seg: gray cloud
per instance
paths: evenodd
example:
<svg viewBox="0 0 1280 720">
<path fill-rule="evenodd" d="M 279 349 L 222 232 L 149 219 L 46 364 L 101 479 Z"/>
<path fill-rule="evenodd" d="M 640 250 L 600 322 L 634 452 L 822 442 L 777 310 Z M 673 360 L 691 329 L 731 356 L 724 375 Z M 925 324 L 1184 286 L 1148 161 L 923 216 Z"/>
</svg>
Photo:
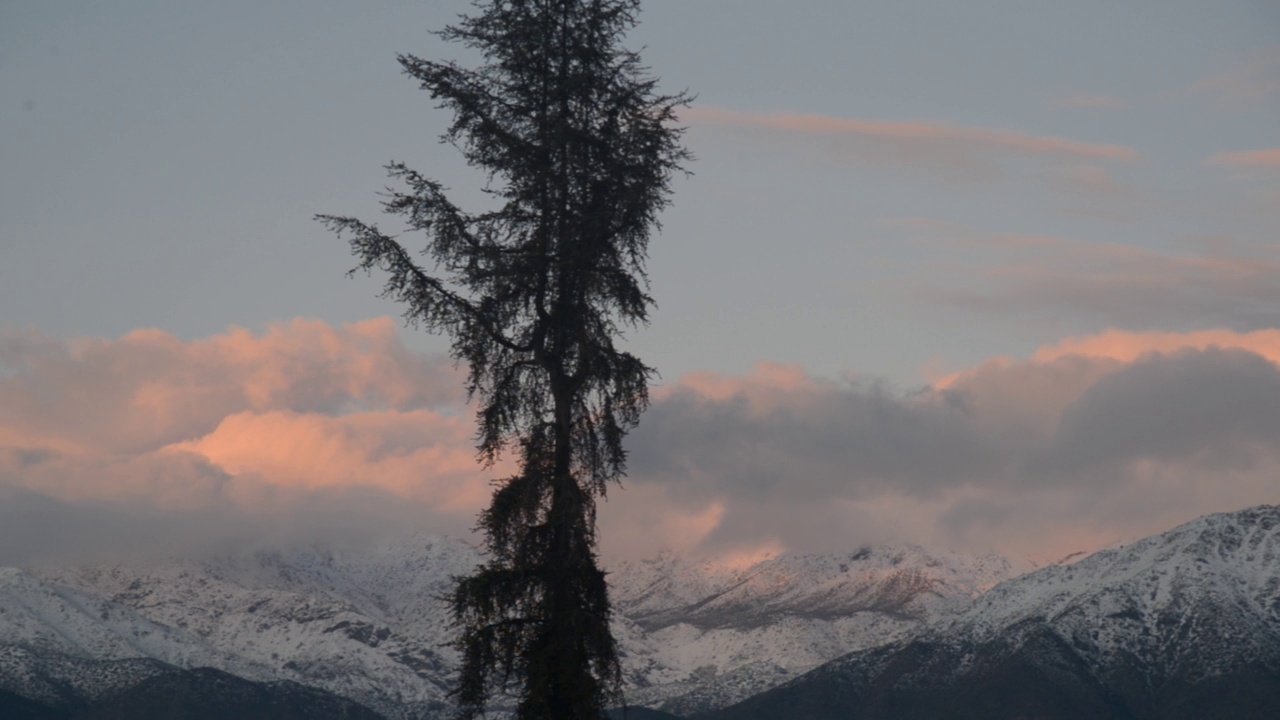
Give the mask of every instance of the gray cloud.
<svg viewBox="0 0 1280 720">
<path fill-rule="evenodd" d="M 1047 187 L 1070 198 L 1074 203 L 1067 211 L 1072 214 L 1121 222 L 1132 222 L 1153 204 L 1152 198 L 1136 187 L 1117 179 L 1111 170 L 1102 165 L 1072 165 L 1051 170 L 1045 174 L 1045 183 Z"/>
<path fill-rule="evenodd" d="M 1130 329 L 1190 332 L 1215 327 L 1250 330 L 1280 327 L 1280 258 L 1274 244 L 1231 235 L 1200 235 L 1186 238 L 1186 248 L 1176 251 L 1112 242 L 1092 242 L 1050 235 L 996 234 L 960 224 L 924 218 L 890 218 L 881 222 L 905 240 L 926 248 L 932 260 L 911 287 L 912 296 L 932 306 L 990 317 L 1017 318 L 1034 323 L 1038 329 L 1121 327 Z M 1059 188 L 1093 184 L 1094 188 L 1076 187 L 1073 193 L 1080 198 L 1094 195 L 1092 212 L 1111 202 L 1136 210 L 1141 194 L 1108 187 L 1110 175 L 1090 177 L 1088 172 Z M 1274 212 L 1273 204 L 1259 201 L 1255 212 Z"/>
<path fill-rule="evenodd" d="M 815 380 L 806 387 L 787 390 L 765 408 L 755 408 L 744 394 L 719 401 L 709 399 L 690 389 L 677 391 L 651 409 L 629 443 L 634 474 L 676 483 L 702 479 L 697 492 L 725 491 L 759 499 L 808 497 L 820 499 L 835 494 L 853 497 L 892 486 L 925 493 L 945 484 L 983 476 L 1000 463 L 995 446 L 977 430 L 961 399 L 956 395 L 904 397 L 876 384 L 851 385 Z"/>
<path fill-rule="evenodd" d="M 1184 463 L 1200 458 L 1208 465 L 1224 466 L 1253 459 L 1259 449 L 1263 455 L 1274 455 L 1275 445 L 1280 439 L 1280 373 L 1275 365 L 1258 355 L 1243 350 L 1210 348 L 1202 351 L 1184 351 L 1142 359 L 1098 380 L 1062 413 L 1061 426 L 1044 451 L 1034 456 L 1029 464 L 1030 471 L 1050 477 L 1065 473 L 1087 475 L 1101 467 L 1121 465 L 1149 459 L 1172 463 Z"/>
<path fill-rule="evenodd" d="M 1021 317 L 1038 322 L 1059 321 L 1066 317 L 1086 320 L 1089 327 L 1103 326 L 1186 331 L 1209 327 L 1227 327 L 1245 330 L 1280 327 L 1280 266 L 1265 248 L 1224 240 L 1177 255 L 1138 246 L 1082 242 L 1064 238 L 1040 236 L 970 237 L 964 241 L 970 252 L 980 252 L 991 261 L 976 269 L 972 263 L 946 268 L 946 279 L 920 289 L 917 294 L 927 301 L 952 308 Z"/>
<path fill-rule="evenodd" d="M 1035 551 L 1047 554 L 1155 532 L 1197 515 L 1280 499 L 1280 369 L 1268 359 L 1246 350 L 1209 348 L 1147 355 L 1134 362 L 1071 354 L 1044 361 L 988 364 L 942 388 L 910 394 L 893 393 L 875 385 L 846 385 L 818 380 L 764 395 L 747 380 L 739 393 L 718 400 L 685 389 L 656 404 L 632 442 L 635 482 L 663 484 L 684 502 L 716 497 L 728 508 L 707 544 L 732 545 L 768 536 L 789 547 L 814 548 L 893 535 L 935 542 L 993 545 L 1010 552 Z"/>
<path fill-rule="evenodd" d="M 374 488 L 346 488 L 294 494 L 265 507 L 250 510 L 226 498 L 189 507 L 161 507 L 143 500 L 67 500 L 40 493 L 0 485 L 0 566 L 20 566 L 45 562 L 116 561 L 180 556 L 202 557 L 246 550 L 324 544 L 361 545 L 422 530 L 457 537 L 470 538 L 471 519 L 437 512 Z"/>
</svg>

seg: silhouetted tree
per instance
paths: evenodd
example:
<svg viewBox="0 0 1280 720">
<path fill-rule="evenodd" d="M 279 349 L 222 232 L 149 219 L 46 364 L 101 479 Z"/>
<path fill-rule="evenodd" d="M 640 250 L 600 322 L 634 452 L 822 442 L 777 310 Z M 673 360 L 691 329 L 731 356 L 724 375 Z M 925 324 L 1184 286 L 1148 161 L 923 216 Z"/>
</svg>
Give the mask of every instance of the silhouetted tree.
<svg viewBox="0 0 1280 720">
<path fill-rule="evenodd" d="M 454 115 L 444 139 L 489 176 L 485 191 L 496 199 L 497 210 L 469 213 L 451 203 L 440 184 L 398 162 L 386 167 L 405 189 L 389 189 L 384 208 L 426 235 L 431 268 L 423 267 L 393 236 L 351 217 L 318 216 L 339 235 L 348 235 L 361 269 L 387 272 L 384 294 L 406 304 L 408 322 L 451 335 L 453 356 L 468 367 L 468 396 L 478 400 L 478 453 L 488 467 L 507 449 L 518 452 L 519 474 L 497 482 L 490 507 L 478 518 L 487 543 L 487 563 L 458 582 L 450 597 L 464 662 L 454 696 L 465 719 L 480 715 L 493 691 L 515 692 L 520 719 L 595 720 L 620 696 L 620 675 L 605 578 L 597 563 L 596 501 L 626 470 L 622 440 L 648 403 L 649 366 L 614 345 L 624 329 L 645 323 L 651 303 L 644 266 L 648 239 L 669 199 L 671 177 L 688 158 L 674 114 L 688 96 L 660 94 L 637 55 L 619 44 L 638 17 L 639 0 L 477 0 L 475 13 L 438 34 L 480 52 L 485 62 L 475 69 L 401 54 L 402 69 Z"/>
</svg>

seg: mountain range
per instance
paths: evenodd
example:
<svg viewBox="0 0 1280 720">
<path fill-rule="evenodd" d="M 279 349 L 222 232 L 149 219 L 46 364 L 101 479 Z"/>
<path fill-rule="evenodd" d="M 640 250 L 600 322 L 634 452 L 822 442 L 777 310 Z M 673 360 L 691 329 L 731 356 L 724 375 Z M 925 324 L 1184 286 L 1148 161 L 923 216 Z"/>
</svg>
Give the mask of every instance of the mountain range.
<svg viewBox="0 0 1280 720">
<path fill-rule="evenodd" d="M 1163 534 L 1029 574 L 998 556 L 973 556 L 903 545 L 864 546 L 839 555 L 787 555 L 734 565 L 664 553 L 650 560 L 616 563 L 609 575 L 629 705 L 678 716 L 716 718 L 1036 718 L 1280 717 L 1280 508 L 1267 506 L 1202 518 Z M 0 716 L 11 718 L 169 717 L 156 699 L 184 698 L 245 717 L 266 706 L 308 717 L 433 718 L 449 715 L 447 695 L 457 662 L 443 592 L 481 559 L 475 548 L 459 540 L 421 535 L 373 546 L 240 552 L 212 558 L 87 565 L 50 565 L 0 569 Z"/>
</svg>

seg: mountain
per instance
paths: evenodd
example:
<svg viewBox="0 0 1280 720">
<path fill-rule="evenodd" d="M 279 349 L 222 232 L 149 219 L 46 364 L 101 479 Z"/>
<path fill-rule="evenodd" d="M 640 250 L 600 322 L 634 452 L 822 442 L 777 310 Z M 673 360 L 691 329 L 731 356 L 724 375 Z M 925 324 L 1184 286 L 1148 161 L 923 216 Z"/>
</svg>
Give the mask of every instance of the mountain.
<svg viewBox="0 0 1280 720">
<path fill-rule="evenodd" d="M 51 566 L 0 570 L 0 690 L 65 707 L 102 698 L 177 669 L 210 667 L 259 684 L 293 682 L 330 692 L 397 720 L 443 716 L 457 658 L 447 643 L 452 633 L 442 596 L 452 576 L 468 572 L 480 559 L 474 547 L 446 538 L 419 536 L 365 548 L 315 548 L 237 554 L 214 559 L 89 566 Z M 618 564 L 610 575 L 629 704 L 682 714 L 721 707 L 767 689 L 847 652 L 908 636 L 924 624 L 960 610 L 982 590 L 1014 572 L 1006 561 L 885 545 L 836 556 L 782 556 L 739 567 L 663 554 L 652 560 Z"/>
<path fill-rule="evenodd" d="M 1016 572 L 1007 560 L 994 556 L 979 557 L 927 551 L 913 545 L 866 547 L 841 555 L 783 555 L 735 568 L 708 562 L 695 562 L 667 552 L 651 560 L 622 564 L 611 574 L 614 605 L 624 620 L 618 628 L 630 703 L 684 714 L 722 707 L 779 684 L 842 654 L 909 636 L 925 624 L 963 609 L 979 593 Z"/>
<path fill-rule="evenodd" d="M 34 700 L 11 691 L 0 690 L 0 716 L 8 720 L 120 720 L 126 718 L 146 718 L 150 720 L 222 720 L 227 717 L 242 720 L 311 720 L 317 718 L 337 720 L 386 720 L 383 716 L 345 698 L 317 689 L 290 682 L 255 682 L 210 668 L 187 669 L 161 668 L 139 681 L 93 697 L 65 694 L 59 699 Z"/>
<path fill-rule="evenodd" d="M 9 667 L 21 655 L 50 656 L 55 655 L 109 661 L 135 659 L 155 660 L 163 665 L 186 666 L 219 666 L 239 675 L 256 678 L 269 676 L 269 671 L 236 655 L 219 651 L 199 638 L 184 630 L 153 621 L 133 609 L 67 586 L 51 584 L 17 568 L 0 568 L 0 668 Z M 91 683 L 91 675 L 80 671 L 81 683 Z M 86 692 L 97 692 L 86 685 Z"/>
<path fill-rule="evenodd" d="M 97 603 L 89 613 L 42 612 L 27 619 L 44 624 L 33 631 L 0 615 L 0 643 L 42 650 L 57 649 L 88 661 L 130 656 L 155 659 L 181 668 L 212 667 L 252 681 L 288 681 L 319 688 L 360 703 L 396 719 L 445 715 L 446 695 L 457 658 L 445 644 L 451 636 L 447 609 L 439 597 L 449 588 L 449 577 L 470 570 L 479 555 L 466 543 L 420 536 L 409 541 L 344 552 L 317 548 L 287 552 L 257 552 L 199 561 L 188 560 L 137 565 L 44 567 L 9 573 L 42 585 L 38 595 L 79 597 Z M 25 637 L 79 637 L 67 631 L 68 618 L 73 629 L 96 616 L 119 619 L 121 627 L 114 635 L 150 637 L 163 629 L 168 639 L 185 642 L 182 650 L 99 651 L 97 644 L 31 645 Z M 4 576 L 0 576 L 0 605 L 3 601 Z"/>
<path fill-rule="evenodd" d="M 1049 567 L 995 586 L 963 612 L 940 621 L 915 637 L 848 654 L 784 685 L 733 706 L 702 716 L 709 720 L 939 718 L 983 720 L 1003 718 L 1130 720 L 1280 718 L 1280 506 L 1263 506 L 1237 512 L 1207 516 L 1160 535 L 1091 556 L 1067 566 Z"/>
</svg>

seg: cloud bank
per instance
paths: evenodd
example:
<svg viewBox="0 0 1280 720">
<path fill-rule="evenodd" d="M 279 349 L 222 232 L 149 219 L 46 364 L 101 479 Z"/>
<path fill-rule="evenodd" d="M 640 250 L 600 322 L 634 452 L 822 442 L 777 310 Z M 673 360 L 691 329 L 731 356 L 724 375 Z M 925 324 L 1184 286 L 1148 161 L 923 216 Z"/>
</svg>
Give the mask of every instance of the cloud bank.
<svg viewBox="0 0 1280 720">
<path fill-rule="evenodd" d="M 1280 330 L 1236 333 L 1216 330 L 1184 334 L 1111 332 L 1056 343 L 1025 359 L 998 358 L 906 394 L 879 384 L 816 378 L 798 368 L 764 364 L 745 376 L 697 373 L 655 389 L 653 405 L 629 440 L 632 477 L 601 506 L 602 538 L 607 555 L 645 555 L 663 546 L 729 556 L 763 550 L 830 551 L 892 538 L 1050 559 L 1159 531 L 1198 515 L 1280 499 Z M 465 535 L 503 467 L 485 470 L 474 461 L 472 420 L 450 361 L 408 352 L 390 318 L 337 327 L 302 319 L 256 334 L 240 329 L 190 343 L 157 331 L 139 331 L 115 340 L 56 340 L 29 331 L 0 337 L 0 564 L 72 553 L 191 552 L 251 541 L 356 538 L 410 528 Z"/>
</svg>

